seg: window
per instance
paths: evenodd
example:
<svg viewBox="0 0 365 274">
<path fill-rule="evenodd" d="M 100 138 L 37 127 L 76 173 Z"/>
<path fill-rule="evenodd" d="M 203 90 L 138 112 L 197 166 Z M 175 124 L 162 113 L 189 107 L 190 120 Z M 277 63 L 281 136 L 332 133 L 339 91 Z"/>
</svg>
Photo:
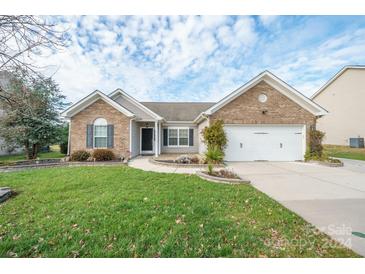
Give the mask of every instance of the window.
<svg viewBox="0 0 365 274">
<path fill-rule="evenodd" d="M 189 146 L 189 129 L 187 128 L 169 128 L 168 131 L 168 146 Z"/>
<path fill-rule="evenodd" d="M 189 145 L 188 141 L 189 143 L 189 130 L 187 129 L 179 129 L 179 146 L 187 146 Z"/>
<path fill-rule="evenodd" d="M 168 139 L 169 143 L 168 141 L 169 146 L 177 146 L 178 144 L 178 129 L 169 129 L 168 132 L 169 133 L 168 136 L 169 136 Z"/>
<path fill-rule="evenodd" d="M 107 122 L 106 120 L 102 118 L 99 118 L 95 120 L 94 125 L 94 148 L 106 148 L 107 146 Z"/>
</svg>

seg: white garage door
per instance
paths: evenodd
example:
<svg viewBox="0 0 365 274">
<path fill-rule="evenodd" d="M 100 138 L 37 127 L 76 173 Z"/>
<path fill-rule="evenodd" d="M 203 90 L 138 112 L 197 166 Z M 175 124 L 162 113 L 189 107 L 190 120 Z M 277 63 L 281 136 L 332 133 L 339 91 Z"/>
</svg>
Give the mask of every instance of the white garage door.
<svg viewBox="0 0 365 274">
<path fill-rule="evenodd" d="M 303 129 L 303 125 L 237 125 L 226 125 L 225 130 L 227 135 L 228 143 L 225 153 L 225 161 L 257 161 L 261 160 L 274 161 L 288 161 L 303 160 L 305 139 Z"/>
</svg>

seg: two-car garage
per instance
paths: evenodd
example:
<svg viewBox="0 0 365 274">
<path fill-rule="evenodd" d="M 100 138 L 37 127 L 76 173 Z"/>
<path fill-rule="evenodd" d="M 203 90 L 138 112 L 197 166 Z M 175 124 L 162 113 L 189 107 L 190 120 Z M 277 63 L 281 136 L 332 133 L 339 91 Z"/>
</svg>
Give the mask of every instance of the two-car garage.
<svg viewBox="0 0 365 274">
<path fill-rule="evenodd" d="M 225 125 L 225 130 L 228 141 L 227 147 L 225 151 L 225 161 L 290 161 L 303 160 L 305 149 L 305 125 L 245 125 L 239 124 L 237 125 Z"/>
</svg>

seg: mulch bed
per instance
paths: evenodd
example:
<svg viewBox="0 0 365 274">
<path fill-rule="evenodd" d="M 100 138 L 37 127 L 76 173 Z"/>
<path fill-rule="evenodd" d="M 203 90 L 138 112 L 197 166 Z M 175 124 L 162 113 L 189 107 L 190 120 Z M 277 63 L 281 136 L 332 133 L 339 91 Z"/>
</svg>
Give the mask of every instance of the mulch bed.
<svg viewBox="0 0 365 274">
<path fill-rule="evenodd" d="M 153 158 L 150 158 L 149 161 L 154 164 L 173 167 L 177 167 L 196 168 L 204 168 L 208 167 L 208 164 L 190 163 L 180 163 L 176 162 L 173 160 L 161 160 Z M 215 165 L 212 166 L 216 167 L 225 167 L 225 165 L 223 164 L 219 164 Z"/>
</svg>

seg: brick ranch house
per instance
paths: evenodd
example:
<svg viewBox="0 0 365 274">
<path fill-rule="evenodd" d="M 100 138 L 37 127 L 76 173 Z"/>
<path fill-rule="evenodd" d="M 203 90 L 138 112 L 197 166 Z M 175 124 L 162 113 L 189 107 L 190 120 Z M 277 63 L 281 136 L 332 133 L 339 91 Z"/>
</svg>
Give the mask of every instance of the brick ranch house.
<svg viewBox="0 0 365 274">
<path fill-rule="evenodd" d="M 96 90 L 63 112 L 62 116 L 68 119 L 70 127 L 69 134 L 69 154 L 77 150 L 91 150 L 99 148 L 109 148 L 118 156 L 128 158 L 148 154 L 157 156 L 163 153 L 204 153 L 205 147 L 201 134 L 202 129 L 219 118 L 224 121 L 228 142 L 225 152 L 225 161 L 253 161 L 257 160 L 284 161 L 303 160 L 309 136 L 309 129 L 315 126 L 317 119 L 328 112 L 320 106 L 268 71 L 264 71 L 242 86 L 216 103 L 206 103 L 144 102 L 139 102 L 119 88 L 108 95 Z"/>
</svg>

